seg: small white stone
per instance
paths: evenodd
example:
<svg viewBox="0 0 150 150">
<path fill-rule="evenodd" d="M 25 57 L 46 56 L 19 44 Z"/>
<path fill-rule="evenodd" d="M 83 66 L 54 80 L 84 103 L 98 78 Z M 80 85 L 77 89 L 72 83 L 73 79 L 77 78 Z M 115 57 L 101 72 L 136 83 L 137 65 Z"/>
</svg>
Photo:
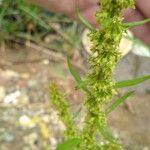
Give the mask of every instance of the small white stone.
<svg viewBox="0 0 150 150">
<path fill-rule="evenodd" d="M 57 144 L 57 140 L 53 137 L 51 137 L 50 140 L 50 142 L 52 146 L 56 146 Z"/>
<path fill-rule="evenodd" d="M 45 65 L 48 65 L 49 64 L 49 60 L 47 59 L 45 59 L 41 62 Z"/>
<path fill-rule="evenodd" d="M 50 116 L 49 115 L 46 115 L 42 116 L 42 118 L 45 123 L 49 123 L 50 121 Z"/>
<path fill-rule="evenodd" d="M 28 73 L 22 73 L 21 76 L 23 79 L 29 79 L 30 78 L 30 74 Z"/>
<path fill-rule="evenodd" d="M 6 94 L 6 91 L 4 87 L 0 86 L 0 102 L 2 102 Z"/>
<path fill-rule="evenodd" d="M 19 78 L 19 74 L 16 72 L 12 70 L 3 70 L 5 71 L 1 70 L 0 71 L 0 76 L 5 79 L 8 80 L 14 79 L 15 78 Z"/>
<path fill-rule="evenodd" d="M 14 92 L 7 95 L 4 99 L 4 103 L 9 104 L 10 103 L 14 103 L 15 104 L 16 103 L 16 99 L 20 96 L 21 96 L 21 92 L 18 90 Z"/>
<path fill-rule="evenodd" d="M 33 122 L 31 118 L 25 115 L 24 115 L 20 117 L 19 120 L 20 125 L 26 127 L 32 128 L 35 127 L 35 123 Z"/>
<path fill-rule="evenodd" d="M 31 145 L 31 147 L 34 143 L 38 138 L 38 137 L 37 133 L 32 133 L 30 134 L 25 136 L 24 138 L 24 142 Z"/>
<path fill-rule="evenodd" d="M 143 149 L 144 150 L 150 150 L 146 145 Z"/>
</svg>

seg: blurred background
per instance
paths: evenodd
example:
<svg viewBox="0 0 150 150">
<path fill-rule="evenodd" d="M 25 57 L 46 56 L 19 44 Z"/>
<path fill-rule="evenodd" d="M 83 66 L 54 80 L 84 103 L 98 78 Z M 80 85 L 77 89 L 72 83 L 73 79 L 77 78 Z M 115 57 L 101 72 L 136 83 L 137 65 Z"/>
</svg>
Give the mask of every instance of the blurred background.
<svg viewBox="0 0 150 150">
<path fill-rule="evenodd" d="M 66 55 L 68 55 L 76 69 L 84 76 L 88 68 L 87 62 L 88 52 L 84 43 L 82 43 L 83 39 L 84 27 L 76 22 L 62 15 L 48 12 L 36 6 L 29 4 L 24 0 L 0 0 L 0 150 L 54 150 L 58 142 L 61 142 L 63 133 L 65 128 L 57 116 L 57 112 L 50 103 L 48 87 L 51 82 L 56 81 L 60 86 L 62 90 L 67 95 L 74 112 L 80 105 L 85 96 L 79 91 L 75 90 L 75 83 L 69 72 L 66 62 Z M 136 92 L 135 96 L 111 114 L 109 118 L 109 124 L 114 136 L 121 139 L 125 146 L 125 150 L 150 150 L 150 118 L 149 114 L 150 104 L 150 82 L 148 81 L 138 86 L 132 87 Z M 132 49 L 118 64 L 114 78 L 117 80 L 129 79 L 144 75 L 150 75 L 150 49 L 142 44 L 136 40 L 132 40 Z M 84 114 L 81 113 L 80 119 L 76 121 L 80 124 L 82 122 Z M 127 89 L 119 91 L 122 95 Z"/>
</svg>

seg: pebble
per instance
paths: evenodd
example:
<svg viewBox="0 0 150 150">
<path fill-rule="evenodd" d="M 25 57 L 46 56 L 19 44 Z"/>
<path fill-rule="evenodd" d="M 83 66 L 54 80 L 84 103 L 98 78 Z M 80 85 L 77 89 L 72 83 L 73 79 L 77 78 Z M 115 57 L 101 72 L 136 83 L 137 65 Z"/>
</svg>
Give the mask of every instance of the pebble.
<svg viewBox="0 0 150 150">
<path fill-rule="evenodd" d="M 51 145 L 54 147 L 57 145 L 57 140 L 53 137 L 51 137 L 50 140 Z"/>
<path fill-rule="evenodd" d="M 50 122 L 50 118 L 49 115 L 46 115 L 42 116 L 42 118 L 45 123 L 49 123 Z"/>
<path fill-rule="evenodd" d="M 28 81 L 28 86 L 31 87 L 36 87 L 38 83 L 36 80 L 31 79 L 31 80 Z"/>
<path fill-rule="evenodd" d="M 41 62 L 45 65 L 48 65 L 49 64 L 49 60 L 47 59 L 45 59 Z"/>
<path fill-rule="evenodd" d="M 35 141 L 38 140 L 38 134 L 34 132 L 33 133 L 29 133 L 31 134 L 25 136 L 24 138 L 24 142 L 31 145 L 34 145 Z"/>
<path fill-rule="evenodd" d="M 6 94 L 6 91 L 4 87 L 2 86 L 0 86 L 0 102 L 2 102 Z"/>
<path fill-rule="evenodd" d="M 35 122 L 29 117 L 27 115 L 23 115 L 19 118 L 19 122 L 21 126 L 29 128 L 32 128 L 36 126 Z"/>
<path fill-rule="evenodd" d="M 149 147 L 146 146 L 142 149 L 145 150 L 150 150 Z"/>
<path fill-rule="evenodd" d="M 4 103 L 8 104 L 11 103 L 15 104 L 16 102 L 17 97 L 21 96 L 21 92 L 18 90 L 5 96 L 4 101 Z"/>
<path fill-rule="evenodd" d="M 25 79 L 29 79 L 30 78 L 30 74 L 28 73 L 22 73 L 21 76 L 21 78 Z"/>
<path fill-rule="evenodd" d="M 19 73 L 16 72 L 12 70 L 0 70 L 0 77 L 6 80 L 17 79 L 20 77 Z"/>
<path fill-rule="evenodd" d="M 4 128 L 0 128 L 0 141 L 11 142 L 14 140 L 14 136 L 6 129 Z"/>
</svg>

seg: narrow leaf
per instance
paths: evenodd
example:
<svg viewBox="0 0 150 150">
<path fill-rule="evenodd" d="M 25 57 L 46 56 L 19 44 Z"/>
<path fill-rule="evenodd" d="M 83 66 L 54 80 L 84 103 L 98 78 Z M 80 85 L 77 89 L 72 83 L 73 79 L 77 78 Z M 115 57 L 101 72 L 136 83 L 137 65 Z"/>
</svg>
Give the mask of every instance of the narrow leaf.
<svg viewBox="0 0 150 150">
<path fill-rule="evenodd" d="M 89 29 L 91 30 L 95 30 L 93 26 L 82 16 L 80 12 L 79 7 L 77 7 L 77 11 L 75 12 L 77 12 L 77 16 L 82 23 Z"/>
<path fill-rule="evenodd" d="M 146 76 L 145 76 L 134 79 L 121 81 L 116 83 L 114 86 L 114 88 L 121 88 L 125 87 L 132 86 L 139 84 L 145 81 L 150 79 L 150 75 Z"/>
<path fill-rule="evenodd" d="M 108 108 L 107 107 L 106 114 L 108 115 L 110 113 L 120 105 L 125 102 L 126 99 L 127 101 L 127 98 L 134 94 L 134 91 L 129 91 L 131 92 L 128 92 L 124 95 L 118 99 Z"/>
<path fill-rule="evenodd" d="M 80 106 L 77 111 L 73 114 L 73 119 L 77 118 L 79 115 L 82 109 L 82 106 Z"/>
<path fill-rule="evenodd" d="M 150 22 L 150 18 L 140 21 L 136 22 L 124 23 L 124 26 L 129 27 L 129 28 L 143 25 Z"/>
<path fill-rule="evenodd" d="M 33 18 L 31 19 L 35 19 L 33 20 L 37 22 L 35 23 L 37 23 L 42 27 L 46 29 L 50 29 L 49 28 L 45 23 L 44 21 L 43 21 L 34 13 L 27 7 L 21 6 L 18 7 L 27 14 Z"/>
<path fill-rule="evenodd" d="M 76 145 L 80 144 L 80 139 L 76 138 L 72 138 L 74 139 L 70 139 L 66 141 L 65 141 L 57 146 L 56 150 L 68 150 L 73 149 L 71 148 L 78 146 Z"/>
<path fill-rule="evenodd" d="M 73 76 L 77 83 L 80 84 L 83 82 L 79 74 L 73 66 L 70 61 L 68 57 L 67 60 L 67 61 L 70 72 Z"/>
<path fill-rule="evenodd" d="M 74 78 L 78 85 L 78 88 L 81 88 L 85 91 L 90 94 L 90 92 L 87 88 L 85 82 L 83 81 L 82 80 L 79 74 L 73 66 L 70 61 L 68 57 L 67 60 L 67 61 L 70 72 Z"/>
</svg>

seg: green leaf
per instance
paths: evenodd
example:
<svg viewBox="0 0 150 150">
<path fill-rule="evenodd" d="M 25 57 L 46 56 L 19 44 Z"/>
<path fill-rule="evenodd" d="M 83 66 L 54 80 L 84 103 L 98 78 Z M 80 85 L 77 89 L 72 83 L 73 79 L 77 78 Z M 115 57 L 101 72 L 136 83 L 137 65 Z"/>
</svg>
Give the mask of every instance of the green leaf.
<svg viewBox="0 0 150 150">
<path fill-rule="evenodd" d="M 70 72 L 74 78 L 77 83 L 79 88 L 83 89 L 85 91 L 90 94 L 90 92 L 87 88 L 85 82 L 83 81 L 82 80 L 79 74 L 73 66 L 70 61 L 68 57 L 67 60 L 67 61 Z"/>
<path fill-rule="evenodd" d="M 77 16 L 79 19 L 87 28 L 91 30 L 95 30 L 95 29 L 85 18 L 81 15 L 79 7 L 77 7 L 76 12 L 77 12 Z"/>
<path fill-rule="evenodd" d="M 34 14 L 36 13 L 32 11 L 27 7 L 20 5 L 19 8 L 21 10 L 28 14 L 28 15 L 32 17 L 32 19 L 42 27 L 46 29 L 50 29 L 49 28 L 45 23 L 45 22 L 40 19 L 37 15 L 38 14 Z"/>
<path fill-rule="evenodd" d="M 66 141 L 65 141 L 57 146 L 56 150 L 70 150 L 74 147 L 75 147 L 79 144 L 80 144 L 81 141 L 79 140 L 81 139 L 75 138 L 71 139 L 70 139 Z"/>
<path fill-rule="evenodd" d="M 125 102 L 126 99 L 127 101 L 127 98 L 134 94 L 134 91 L 129 91 L 131 92 L 128 92 L 118 99 L 108 108 L 107 107 L 106 114 L 108 115 L 110 113 L 120 105 Z"/>
<path fill-rule="evenodd" d="M 143 25 L 150 22 L 150 18 L 140 21 L 136 22 L 124 23 L 124 27 L 125 26 L 129 28 Z"/>
<path fill-rule="evenodd" d="M 83 82 L 79 74 L 73 66 L 70 61 L 68 57 L 67 60 L 67 61 L 70 72 L 73 76 L 76 81 L 79 85 Z"/>
<path fill-rule="evenodd" d="M 80 106 L 77 111 L 73 114 L 73 119 L 74 119 L 79 116 L 80 113 L 82 109 L 82 106 Z"/>
<path fill-rule="evenodd" d="M 145 76 L 134 79 L 121 81 L 116 83 L 115 82 L 114 88 L 121 88 L 135 85 L 139 84 L 145 81 L 150 79 L 150 75 L 146 76 Z"/>
</svg>

